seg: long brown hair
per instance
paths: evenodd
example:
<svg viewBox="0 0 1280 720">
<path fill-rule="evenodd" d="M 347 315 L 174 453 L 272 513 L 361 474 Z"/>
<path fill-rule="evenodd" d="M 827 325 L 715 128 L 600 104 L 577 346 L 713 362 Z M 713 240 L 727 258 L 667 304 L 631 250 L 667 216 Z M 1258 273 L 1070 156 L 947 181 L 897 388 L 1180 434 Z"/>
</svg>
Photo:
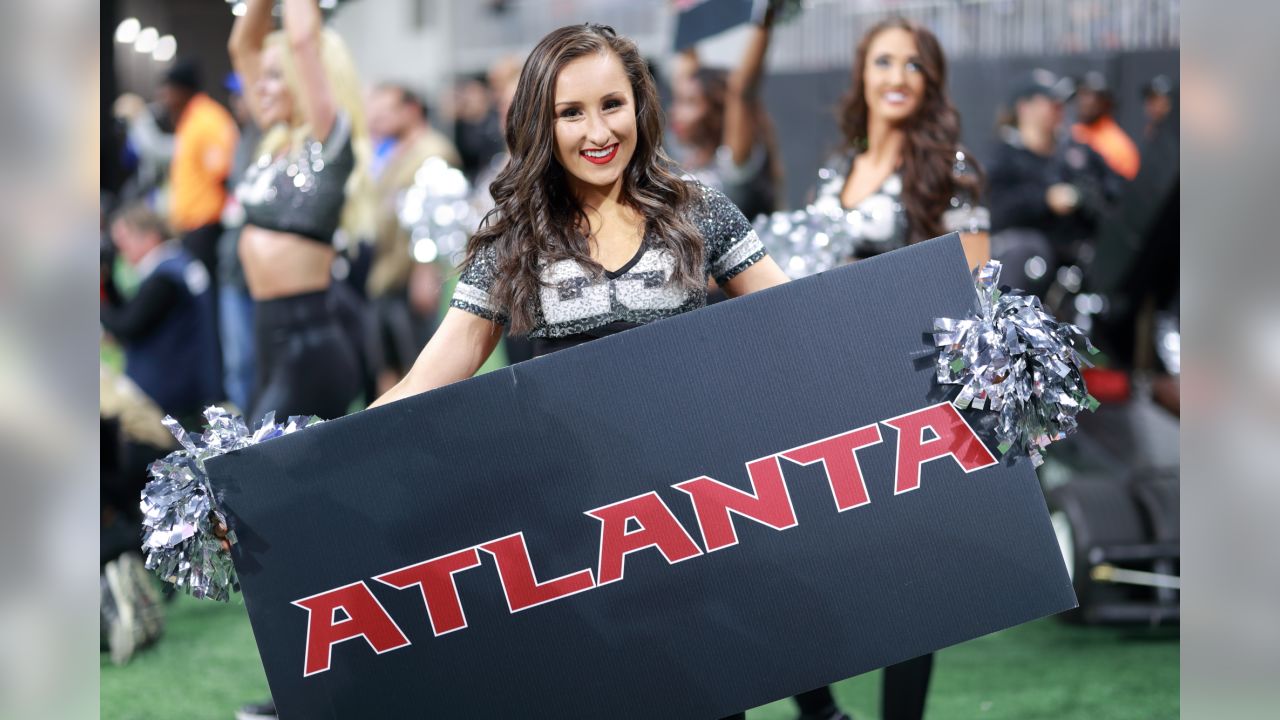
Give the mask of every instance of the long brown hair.
<svg viewBox="0 0 1280 720">
<path fill-rule="evenodd" d="M 537 324 L 541 263 L 573 259 L 599 278 L 605 269 L 590 257 L 589 239 L 581 229 L 588 226 L 586 214 L 568 187 L 565 170 L 555 158 L 555 86 L 561 70 L 572 60 L 592 54 L 612 53 L 621 60 L 635 96 L 637 139 L 634 154 L 622 177 L 621 199 L 644 216 L 647 246 L 672 253 L 677 265 L 669 282 L 691 290 L 704 284 L 703 239 L 683 213 L 693 196 L 686 182 L 671 170 L 674 165 L 662 149 L 663 118 L 655 83 L 635 44 L 606 25 L 585 24 L 560 28 L 545 36 L 532 51 L 522 68 L 507 120 L 506 141 L 511 158 L 489 188 L 496 204 L 468 244 L 468 263 L 483 248 L 491 246 L 496 254 L 497 275 L 489 294 L 496 307 L 509 316 L 511 332 L 526 333 Z"/>
<path fill-rule="evenodd" d="M 925 80 L 925 91 L 920 107 L 902 126 L 907 139 L 901 160 L 902 202 L 908 218 L 909 242 L 917 242 L 943 234 L 942 216 L 949 209 L 951 200 L 959 191 L 976 203 L 980 193 L 983 175 L 975 160 L 966 153 L 965 161 L 969 172 L 955 173 L 956 154 L 960 149 L 960 117 L 948 96 L 945 55 L 935 35 L 927 29 L 901 17 L 891 17 L 879 22 L 864 34 L 856 50 L 850 87 L 840 106 L 839 121 L 847 149 L 864 149 L 868 131 L 868 112 L 864 84 L 864 73 L 869 46 L 878 33 L 893 28 L 905 30 L 913 36 Z"/>
</svg>

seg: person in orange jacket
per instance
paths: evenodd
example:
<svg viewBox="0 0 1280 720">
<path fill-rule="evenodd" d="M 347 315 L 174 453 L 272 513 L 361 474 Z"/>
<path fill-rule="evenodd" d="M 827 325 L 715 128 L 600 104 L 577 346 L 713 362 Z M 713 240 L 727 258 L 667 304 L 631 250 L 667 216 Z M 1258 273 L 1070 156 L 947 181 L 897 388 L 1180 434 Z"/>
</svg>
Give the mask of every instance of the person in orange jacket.
<svg viewBox="0 0 1280 720">
<path fill-rule="evenodd" d="M 1139 152 L 1134 142 L 1113 118 L 1114 99 L 1103 74 L 1093 70 L 1085 75 L 1078 87 L 1076 96 L 1078 121 L 1072 128 L 1072 135 L 1076 141 L 1089 146 L 1102 157 L 1113 171 L 1127 180 L 1132 180 L 1137 174 L 1140 162 Z"/>
</svg>

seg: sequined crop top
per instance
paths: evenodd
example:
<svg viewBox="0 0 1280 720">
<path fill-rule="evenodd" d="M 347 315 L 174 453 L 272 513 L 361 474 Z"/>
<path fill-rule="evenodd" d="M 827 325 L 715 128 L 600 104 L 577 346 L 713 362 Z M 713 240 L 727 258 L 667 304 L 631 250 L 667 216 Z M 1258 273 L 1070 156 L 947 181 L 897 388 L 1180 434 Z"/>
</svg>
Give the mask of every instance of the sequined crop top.
<svg viewBox="0 0 1280 720">
<path fill-rule="evenodd" d="M 652 248 L 647 236 L 634 257 L 622 267 L 595 277 L 573 259 L 541 263 L 541 275 L 546 284 L 540 292 L 535 325 L 528 335 L 532 338 L 566 338 L 614 323 L 643 324 L 699 308 L 706 304 L 705 285 L 690 291 L 667 283 L 676 268 L 675 258 L 665 250 Z M 767 252 L 752 227 L 735 205 L 721 192 L 691 180 L 694 195 L 690 218 L 700 231 L 705 243 L 704 262 L 705 273 L 722 285 L 764 257 Z M 498 323 L 506 323 L 506 315 L 489 296 L 496 275 L 496 254 L 491 248 L 483 248 L 462 271 L 450 305 Z"/>
<path fill-rule="evenodd" d="M 346 114 L 340 112 L 336 117 L 327 139 L 323 142 L 308 138 L 303 144 L 302 150 L 277 157 L 265 154 L 247 168 L 235 191 L 236 197 L 244 208 L 246 224 L 275 231 L 295 234 L 327 244 L 332 243 L 334 234 L 339 225 L 345 201 L 346 184 L 355 166 L 355 157 L 352 145 L 350 120 Z"/>
</svg>

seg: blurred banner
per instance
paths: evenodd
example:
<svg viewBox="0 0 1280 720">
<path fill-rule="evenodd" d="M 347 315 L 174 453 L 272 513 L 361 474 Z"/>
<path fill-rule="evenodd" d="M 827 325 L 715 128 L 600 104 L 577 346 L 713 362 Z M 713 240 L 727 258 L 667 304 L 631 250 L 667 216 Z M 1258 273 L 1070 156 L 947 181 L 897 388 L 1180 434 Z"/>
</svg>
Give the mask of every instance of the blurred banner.
<svg viewBox="0 0 1280 720">
<path fill-rule="evenodd" d="M 753 0 L 706 0 L 681 9 L 677 16 L 674 46 L 675 51 L 681 51 L 691 47 L 702 40 L 749 21 L 752 16 Z"/>
</svg>

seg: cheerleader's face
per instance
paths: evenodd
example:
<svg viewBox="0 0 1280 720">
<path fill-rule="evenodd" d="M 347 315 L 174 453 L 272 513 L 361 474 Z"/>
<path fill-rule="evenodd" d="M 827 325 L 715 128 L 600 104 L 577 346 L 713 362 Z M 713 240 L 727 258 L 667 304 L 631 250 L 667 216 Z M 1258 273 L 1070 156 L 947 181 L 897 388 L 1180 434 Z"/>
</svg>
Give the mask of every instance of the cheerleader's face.
<svg viewBox="0 0 1280 720">
<path fill-rule="evenodd" d="M 290 122 L 293 114 L 293 97 L 285 78 L 283 50 L 278 44 L 269 44 L 263 51 L 261 58 L 261 74 L 254 88 L 261 122 L 266 126 Z"/>
<path fill-rule="evenodd" d="M 556 159 L 567 172 L 571 187 L 589 186 L 598 189 L 614 188 L 620 181 L 634 154 L 637 138 L 636 107 L 632 88 L 622 62 L 614 53 L 588 55 L 575 59 L 564 66 L 556 80 L 554 109 L 555 117 Z"/>
<path fill-rule="evenodd" d="M 870 117 L 883 119 L 894 125 L 913 116 L 921 106 L 924 97 L 926 81 L 917 46 L 912 33 L 900 28 L 888 28 L 877 34 L 868 47 L 863 73 L 864 93 Z"/>
<path fill-rule="evenodd" d="M 694 128 L 701 122 L 709 110 L 706 94 L 700 82 L 693 77 L 682 77 L 673 84 L 673 98 L 670 116 L 671 128 L 677 139 L 684 143 L 690 142 L 694 134 Z"/>
</svg>

